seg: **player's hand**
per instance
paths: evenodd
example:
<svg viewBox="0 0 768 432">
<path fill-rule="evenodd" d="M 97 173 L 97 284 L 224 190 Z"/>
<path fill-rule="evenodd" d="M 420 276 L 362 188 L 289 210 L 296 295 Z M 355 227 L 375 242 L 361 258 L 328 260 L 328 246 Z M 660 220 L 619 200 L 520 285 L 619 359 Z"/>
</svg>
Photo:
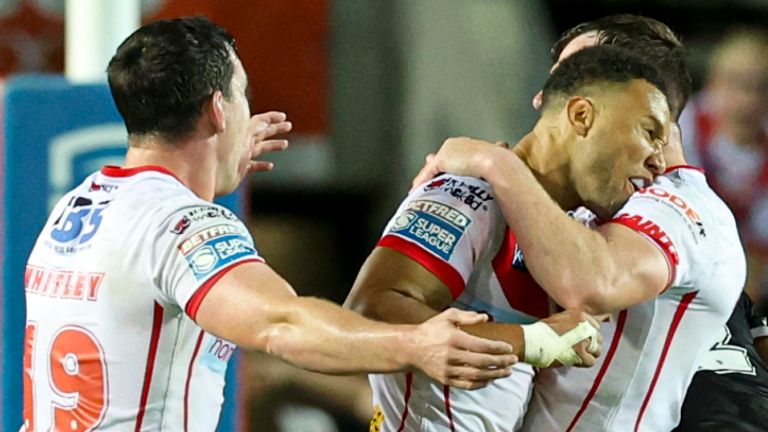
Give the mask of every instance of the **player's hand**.
<svg viewBox="0 0 768 432">
<path fill-rule="evenodd" d="M 571 346 L 582 361 L 575 366 L 589 367 L 593 366 L 597 358 L 601 354 L 602 336 L 599 332 L 600 327 L 598 321 L 590 315 L 582 311 L 575 309 L 571 309 L 553 315 L 543 320 L 546 323 L 559 335 L 563 335 L 574 328 L 581 322 L 585 321 L 597 331 L 595 335 L 587 339 L 584 339 Z"/>
<path fill-rule="evenodd" d="M 411 335 L 413 351 L 411 364 L 442 383 L 459 388 L 474 389 L 483 387 L 495 379 L 509 376 L 511 372 L 510 367 L 519 360 L 513 353 L 513 347 L 506 343 L 472 336 L 460 330 L 457 326 L 467 326 L 487 321 L 487 315 L 453 309 L 449 309 L 416 327 Z"/>
<path fill-rule="evenodd" d="M 269 171 L 274 168 L 274 163 L 257 159 L 264 154 L 285 150 L 288 146 L 288 141 L 284 139 L 271 139 L 275 136 L 289 132 L 292 128 L 292 123 L 287 120 L 287 115 L 282 112 L 273 111 L 257 114 L 251 117 L 248 136 L 250 137 L 251 153 L 251 161 L 249 165 L 249 172 L 256 172 Z"/>
<path fill-rule="evenodd" d="M 535 324 L 523 326 L 525 342 L 525 361 L 535 366 L 546 367 L 557 365 L 588 367 L 593 366 L 600 354 L 602 342 L 602 337 L 599 331 L 599 324 L 593 317 L 579 310 L 571 309 L 553 315 Z"/>
<path fill-rule="evenodd" d="M 442 173 L 476 177 L 480 178 L 487 162 L 492 159 L 492 152 L 497 151 L 499 147 L 508 148 L 508 143 L 499 141 L 494 144 L 486 141 L 465 137 L 447 139 L 436 154 L 427 155 L 424 166 L 412 181 L 412 190 Z"/>
</svg>

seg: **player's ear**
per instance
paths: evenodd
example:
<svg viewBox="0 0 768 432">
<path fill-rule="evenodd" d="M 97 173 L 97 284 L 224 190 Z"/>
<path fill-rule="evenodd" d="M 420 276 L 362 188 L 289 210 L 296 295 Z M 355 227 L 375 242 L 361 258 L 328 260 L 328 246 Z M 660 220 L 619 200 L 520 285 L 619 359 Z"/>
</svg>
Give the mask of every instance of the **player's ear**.
<svg viewBox="0 0 768 432">
<path fill-rule="evenodd" d="M 574 96 L 569 99 L 566 104 L 567 117 L 571 127 L 578 136 L 585 137 L 588 133 L 594 123 L 595 109 L 591 100 L 581 96 Z"/>
<path fill-rule="evenodd" d="M 226 123 L 224 109 L 224 97 L 221 91 L 217 90 L 212 95 L 209 100 L 208 109 L 210 120 L 215 128 L 216 132 L 221 132 L 226 128 Z"/>
</svg>

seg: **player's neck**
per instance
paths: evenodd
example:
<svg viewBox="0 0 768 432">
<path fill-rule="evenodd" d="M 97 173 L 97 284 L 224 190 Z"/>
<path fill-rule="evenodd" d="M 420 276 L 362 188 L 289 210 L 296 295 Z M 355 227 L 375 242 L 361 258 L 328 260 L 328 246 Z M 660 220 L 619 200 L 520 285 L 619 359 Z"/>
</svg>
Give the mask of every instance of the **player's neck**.
<svg viewBox="0 0 768 432">
<path fill-rule="evenodd" d="M 157 137 L 144 137 L 139 138 L 133 137 L 129 140 L 129 145 L 124 164 L 125 168 L 150 165 L 160 166 L 169 170 L 188 188 L 199 197 L 211 202 L 214 198 L 216 165 L 215 154 L 209 150 L 210 143 L 205 140 L 189 140 L 177 143 L 170 143 Z"/>
<path fill-rule="evenodd" d="M 528 166 L 550 197 L 556 201 L 561 208 L 568 210 L 578 207 L 581 203 L 568 177 L 568 159 L 565 151 L 556 145 L 558 130 L 538 125 L 512 149 Z"/>
</svg>

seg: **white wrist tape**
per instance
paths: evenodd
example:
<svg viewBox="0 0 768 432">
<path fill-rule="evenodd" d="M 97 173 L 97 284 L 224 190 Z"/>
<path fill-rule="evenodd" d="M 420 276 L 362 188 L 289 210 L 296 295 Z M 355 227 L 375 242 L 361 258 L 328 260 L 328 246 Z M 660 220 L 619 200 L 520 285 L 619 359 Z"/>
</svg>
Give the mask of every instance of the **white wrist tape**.
<svg viewBox="0 0 768 432">
<path fill-rule="evenodd" d="M 597 352 L 599 345 L 597 339 L 598 330 L 586 321 L 582 321 L 575 327 L 562 335 L 558 335 L 550 326 L 542 321 L 522 326 L 525 345 L 524 362 L 539 367 L 549 367 L 556 360 L 565 366 L 580 365 L 582 361 L 571 346 L 589 338 L 589 346 L 587 350 L 591 353 Z"/>
</svg>

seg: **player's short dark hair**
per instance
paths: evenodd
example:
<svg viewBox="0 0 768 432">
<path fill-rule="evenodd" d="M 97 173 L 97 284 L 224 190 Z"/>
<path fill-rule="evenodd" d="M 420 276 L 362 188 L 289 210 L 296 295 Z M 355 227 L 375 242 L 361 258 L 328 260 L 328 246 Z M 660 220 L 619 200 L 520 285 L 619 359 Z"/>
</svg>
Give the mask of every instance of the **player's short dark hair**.
<svg viewBox="0 0 768 432">
<path fill-rule="evenodd" d="M 607 45 L 598 45 L 580 50 L 563 60 L 558 67 L 552 72 L 543 89 L 543 109 L 547 108 L 553 101 L 577 95 L 588 87 L 593 86 L 628 83 L 633 80 L 644 80 L 659 89 L 668 98 L 667 80 L 656 66 L 650 63 L 637 54 L 621 48 Z"/>
<path fill-rule="evenodd" d="M 604 17 L 580 24 L 564 33 L 553 46 L 551 52 L 553 63 L 557 61 L 566 45 L 579 36 L 593 31 L 597 33 L 597 43 L 601 45 L 613 45 L 637 53 L 657 67 L 662 71 L 668 83 L 669 92 L 668 99 L 672 116 L 678 119 L 692 91 L 691 77 L 685 61 L 685 51 L 679 37 L 665 24 L 652 18 L 628 14 L 618 14 Z"/>
<path fill-rule="evenodd" d="M 234 39 L 227 31 L 203 17 L 192 17 L 158 21 L 143 26 L 130 35 L 118 48 L 107 69 L 109 86 L 117 108 L 124 120 L 128 133 L 132 135 L 155 134 L 171 141 L 183 138 L 193 132 L 200 117 L 204 103 L 218 89 L 227 99 L 231 97 L 231 82 L 234 70 L 231 54 L 237 55 Z"/>
</svg>

